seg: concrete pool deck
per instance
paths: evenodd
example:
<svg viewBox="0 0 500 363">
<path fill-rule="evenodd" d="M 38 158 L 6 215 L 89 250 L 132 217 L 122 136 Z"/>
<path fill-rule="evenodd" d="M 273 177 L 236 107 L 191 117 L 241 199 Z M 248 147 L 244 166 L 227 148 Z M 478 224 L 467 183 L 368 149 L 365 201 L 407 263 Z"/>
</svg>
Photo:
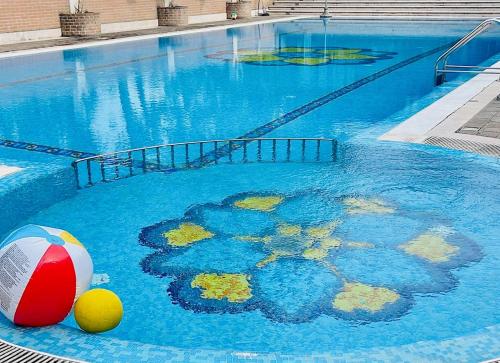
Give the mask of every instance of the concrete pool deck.
<svg viewBox="0 0 500 363">
<path fill-rule="evenodd" d="M 499 94 L 485 107 L 470 120 L 457 131 L 459 133 L 489 137 L 500 139 L 500 89 Z"/>
<path fill-rule="evenodd" d="M 482 73 L 467 81 L 438 100 L 395 127 L 378 139 L 384 141 L 399 141 L 432 145 L 473 152 L 484 155 L 500 157 L 500 102 L 496 100 L 500 93 L 500 82 L 499 75 Z M 494 67 L 500 66 L 500 62 L 496 62 Z"/>
<path fill-rule="evenodd" d="M 204 32 L 204 31 L 224 29 L 256 24 L 298 19 L 307 18 L 307 16 L 257 16 L 252 18 L 193 24 L 182 26 L 161 26 L 149 29 L 130 31 L 102 34 L 97 36 L 83 37 L 60 37 L 51 39 L 5 44 L 0 44 L 0 58 L 20 55 L 31 54 L 68 48 L 75 48 L 91 46 L 124 41 L 130 41 L 151 38 L 156 38 L 164 36 L 179 35 L 186 33 Z"/>
</svg>

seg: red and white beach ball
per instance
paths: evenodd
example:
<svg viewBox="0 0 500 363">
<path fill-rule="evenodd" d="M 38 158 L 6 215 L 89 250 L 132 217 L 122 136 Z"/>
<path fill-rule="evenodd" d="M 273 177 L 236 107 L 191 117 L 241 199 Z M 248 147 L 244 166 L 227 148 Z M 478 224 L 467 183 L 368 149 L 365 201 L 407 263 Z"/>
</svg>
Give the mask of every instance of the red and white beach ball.
<svg viewBox="0 0 500 363">
<path fill-rule="evenodd" d="M 93 266 L 91 258 L 84 246 L 71 234 L 63 230 L 48 227 L 33 225 L 28 225 L 13 232 L 0 246 L 0 311 L 11 321 L 18 325 L 35 327 L 56 324 L 63 320 L 69 313 L 76 299 L 89 287 L 93 272 Z"/>
</svg>

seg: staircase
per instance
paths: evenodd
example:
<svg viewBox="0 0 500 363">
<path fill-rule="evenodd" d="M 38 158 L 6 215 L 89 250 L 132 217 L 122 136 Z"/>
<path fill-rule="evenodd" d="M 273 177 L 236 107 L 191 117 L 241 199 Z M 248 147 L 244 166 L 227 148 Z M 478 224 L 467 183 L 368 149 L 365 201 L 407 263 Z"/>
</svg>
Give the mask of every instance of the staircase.
<svg viewBox="0 0 500 363">
<path fill-rule="evenodd" d="M 330 14 L 334 17 L 363 18 L 386 18 L 390 17 L 411 18 L 423 18 L 456 19 L 466 18 L 469 19 L 482 19 L 500 16 L 500 0 L 420 0 L 374 0 L 370 1 L 364 0 L 328 0 Z M 316 16 L 322 14 L 324 6 L 324 0 L 274 0 L 269 9 L 270 15 L 291 15 L 295 16 L 304 15 Z"/>
</svg>

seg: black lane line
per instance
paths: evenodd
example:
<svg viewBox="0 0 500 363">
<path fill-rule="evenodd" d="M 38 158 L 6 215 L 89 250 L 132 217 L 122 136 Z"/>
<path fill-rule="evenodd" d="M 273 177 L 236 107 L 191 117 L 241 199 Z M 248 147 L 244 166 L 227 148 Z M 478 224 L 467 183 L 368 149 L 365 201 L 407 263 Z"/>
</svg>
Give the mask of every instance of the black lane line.
<svg viewBox="0 0 500 363">
<path fill-rule="evenodd" d="M 100 65 L 93 66 L 79 70 L 69 70 L 57 73 L 15 81 L 4 83 L 0 83 L 0 88 L 5 88 L 23 84 L 46 80 L 75 74 L 82 73 L 116 67 L 128 64 L 138 63 L 145 61 L 152 60 L 168 56 L 168 53 L 164 52 L 156 55 L 149 56 L 131 59 L 129 60 Z M 228 42 L 207 46 L 176 51 L 175 53 L 178 54 L 188 53 L 206 49 L 219 48 L 228 46 Z M 286 35 L 306 32 L 312 28 L 304 29 L 279 34 L 282 35 Z M 264 36 L 258 39 L 268 39 L 275 38 L 275 34 L 267 36 Z M 245 39 L 240 41 L 243 43 L 256 40 L 254 39 Z M 171 36 L 168 38 L 175 37 L 176 36 Z M 105 44 L 101 46 L 107 46 Z"/>
<path fill-rule="evenodd" d="M 97 154 L 92 153 L 73 150 L 43 145 L 32 143 L 28 143 L 20 141 L 15 141 L 4 139 L 0 139 L 0 146 L 23 150 L 48 154 L 52 155 L 69 157 L 73 158 L 78 159 L 96 156 Z"/>
<path fill-rule="evenodd" d="M 256 138 L 261 137 L 288 123 L 325 105 L 340 97 L 353 91 L 384 76 L 431 55 L 448 48 L 455 43 L 450 43 L 432 49 L 423 53 L 414 56 L 381 70 L 312 101 L 281 116 L 237 138 L 243 139 L 248 138 Z M 36 144 L 10 140 L 0 139 L 0 146 L 61 156 L 71 157 L 77 159 L 97 156 L 97 154 Z M 230 150 L 228 143 L 204 155 L 203 159 L 195 159 L 190 165 L 194 168 L 210 164 L 221 158 L 226 157 L 229 153 L 242 147 L 243 143 L 233 142 Z M 169 173 L 177 169 L 159 169 Z M 146 165 L 148 170 L 154 169 L 150 165 Z"/>
<path fill-rule="evenodd" d="M 302 116 L 311 112 L 333 101 L 338 98 L 351 92 L 386 75 L 391 73 L 431 55 L 449 48 L 455 43 L 453 42 L 432 49 L 412 57 L 381 70 L 312 101 L 289 112 L 265 124 L 238 137 L 242 139 L 249 138 L 259 138 L 273 131 L 278 128 L 291 122 Z M 228 144 L 220 147 L 204 156 L 203 160 L 197 159 L 192 162 L 196 165 L 203 165 L 215 162 L 217 160 L 228 155 L 229 153 L 242 147 L 243 143 L 238 143 L 234 142 L 230 151 Z"/>
</svg>

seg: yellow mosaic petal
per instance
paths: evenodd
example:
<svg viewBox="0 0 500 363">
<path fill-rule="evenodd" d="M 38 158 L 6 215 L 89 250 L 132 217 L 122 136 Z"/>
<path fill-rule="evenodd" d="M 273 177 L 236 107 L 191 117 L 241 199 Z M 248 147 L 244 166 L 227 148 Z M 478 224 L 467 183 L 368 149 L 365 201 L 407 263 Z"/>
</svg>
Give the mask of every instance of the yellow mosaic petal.
<svg viewBox="0 0 500 363">
<path fill-rule="evenodd" d="M 309 248 L 313 246 L 317 241 L 317 240 L 310 238 L 304 238 L 306 239 L 302 239 L 304 249 L 305 248 Z"/>
<path fill-rule="evenodd" d="M 239 50 L 237 51 L 238 55 L 248 55 L 265 54 L 273 54 L 273 53 L 268 51 L 268 52 L 256 50 L 252 50 L 246 49 L 248 50 Z"/>
<path fill-rule="evenodd" d="M 314 260 L 320 260 L 328 256 L 328 249 L 318 248 L 310 248 L 305 250 L 304 249 L 303 256 L 304 258 Z"/>
<path fill-rule="evenodd" d="M 295 256 L 294 255 L 296 254 L 293 252 L 285 250 L 273 249 L 273 254 L 274 254 L 279 257 Z"/>
<path fill-rule="evenodd" d="M 347 245 L 348 247 L 359 248 L 374 248 L 375 246 L 374 244 L 366 242 L 348 242 Z"/>
<path fill-rule="evenodd" d="M 254 53 L 256 54 L 240 55 L 238 59 L 241 62 L 269 62 L 281 60 L 281 58 L 271 53 Z"/>
<path fill-rule="evenodd" d="M 302 58 L 283 58 L 282 60 L 287 63 L 305 65 L 315 65 L 324 64 L 329 62 L 328 58 L 309 57 L 306 57 Z"/>
<path fill-rule="evenodd" d="M 295 53 L 311 52 L 312 50 L 311 48 L 293 47 L 287 47 L 279 49 L 278 48 L 278 52 Z"/>
<path fill-rule="evenodd" d="M 360 53 L 363 50 L 361 49 L 352 48 L 350 49 L 332 49 L 320 50 L 319 53 L 335 56 L 340 55 L 344 55 Z"/>
<path fill-rule="evenodd" d="M 386 304 L 395 303 L 401 296 L 396 292 L 383 287 L 375 287 L 359 283 L 345 283 L 343 291 L 336 295 L 333 302 L 333 307 L 342 311 L 349 312 L 359 309 L 373 313 L 382 310 Z"/>
<path fill-rule="evenodd" d="M 177 229 L 173 229 L 163 233 L 163 237 L 167 239 L 167 243 L 172 246 L 179 247 L 183 247 L 196 242 L 213 237 L 214 234 L 206 230 L 201 226 L 191 223 L 182 223 Z"/>
<path fill-rule="evenodd" d="M 395 212 L 395 209 L 389 206 L 383 201 L 379 199 L 373 198 L 369 199 L 361 198 L 344 198 L 343 203 L 347 208 L 347 212 L 350 214 L 372 214 L 370 213 L 379 214 L 390 214 Z"/>
<path fill-rule="evenodd" d="M 434 263 L 445 262 L 455 255 L 459 252 L 459 247 L 448 243 L 440 234 L 424 233 L 415 239 L 400 246 L 406 253 L 420 257 Z"/>
<path fill-rule="evenodd" d="M 266 266 L 268 264 L 274 262 L 278 259 L 279 255 L 278 255 L 274 253 L 271 254 L 262 260 L 257 263 L 256 266 L 257 267 L 261 268 Z"/>
<path fill-rule="evenodd" d="M 230 302 L 237 303 L 243 302 L 251 298 L 252 296 L 249 280 L 250 280 L 250 276 L 245 274 L 230 274 L 202 273 L 194 277 L 191 283 L 191 288 L 200 288 L 202 292 L 201 296 L 206 299 L 215 299 L 219 300 L 226 299 Z"/>
<path fill-rule="evenodd" d="M 299 225 L 282 224 L 278 226 L 278 233 L 283 236 L 295 236 L 300 235 L 301 231 L 302 231 L 302 227 Z"/>
<path fill-rule="evenodd" d="M 329 236 L 331 232 L 329 228 L 325 227 L 311 227 L 306 230 L 306 232 L 310 237 L 317 238 L 324 238 Z"/>
<path fill-rule="evenodd" d="M 270 196 L 264 197 L 256 196 L 254 197 L 248 197 L 238 201 L 234 202 L 234 206 L 244 209 L 256 210 L 260 211 L 269 212 L 275 209 L 275 207 L 281 203 L 285 199 L 280 196 Z"/>
<path fill-rule="evenodd" d="M 326 249 L 337 248 L 341 246 L 341 240 L 336 238 L 327 237 L 320 240 L 320 247 L 324 249 Z"/>
<path fill-rule="evenodd" d="M 325 238 L 329 236 L 335 229 L 340 223 L 340 221 L 332 221 L 332 222 L 325 224 L 321 226 L 307 228 L 306 232 L 310 237 L 317 238 Z"/>
</svg>

